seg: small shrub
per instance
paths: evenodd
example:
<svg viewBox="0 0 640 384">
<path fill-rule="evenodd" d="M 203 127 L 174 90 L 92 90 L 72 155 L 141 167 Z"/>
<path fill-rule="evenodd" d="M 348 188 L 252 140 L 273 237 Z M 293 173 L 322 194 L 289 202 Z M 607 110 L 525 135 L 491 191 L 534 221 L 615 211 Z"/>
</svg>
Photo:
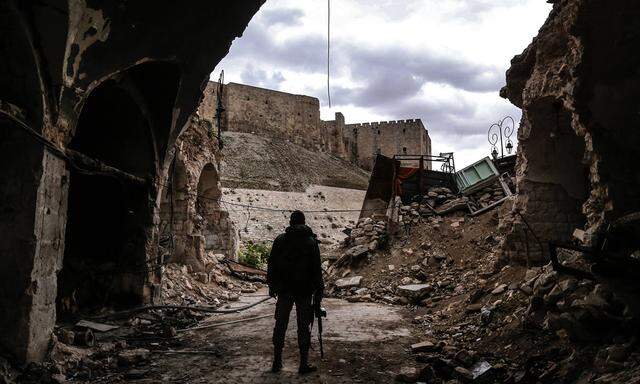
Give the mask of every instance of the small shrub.
<svg viewBox="0 0 640 384">
<path fill-rule="evenodd" d="M 245 248 L 239 251 L 239 261 L 242 263 L 255 268 L 262 268 L 266 266 L 267 262 L 271 249 L 271 245 L 260 244 L 248 243 Z"/>
</svg>

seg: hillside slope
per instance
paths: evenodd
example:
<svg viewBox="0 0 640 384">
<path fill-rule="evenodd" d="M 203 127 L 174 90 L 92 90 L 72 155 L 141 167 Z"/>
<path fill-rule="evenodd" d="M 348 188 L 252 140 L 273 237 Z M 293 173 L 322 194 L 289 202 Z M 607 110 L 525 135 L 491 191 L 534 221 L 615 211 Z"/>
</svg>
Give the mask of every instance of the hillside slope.
<svg viewBox="0 0 640 384">
<path fill-rule="evenodd" d="M 320 153 L 308 150 L 293 143 L 282 140 L 263 137 L 252 134 L 235 132 L 225 132 L 223 136 L 224 144 L 221 181 L 223 187 L 284 191 L 304 192 L 309 185 L 316 185 L 343 188 L 366 190 L 370 174 L 348 162 L 325 153 Z"/>
</svg>

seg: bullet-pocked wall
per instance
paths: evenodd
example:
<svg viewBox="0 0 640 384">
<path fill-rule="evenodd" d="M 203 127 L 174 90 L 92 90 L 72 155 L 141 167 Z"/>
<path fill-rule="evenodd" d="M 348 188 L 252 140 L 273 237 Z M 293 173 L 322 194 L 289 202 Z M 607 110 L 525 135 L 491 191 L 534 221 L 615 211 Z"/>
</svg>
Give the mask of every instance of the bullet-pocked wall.
<svg viewBox="0 0 640 384">
<path fill-rule="evenodd" d="M 609 224 L 626 215 L 640 210 L 640 173 L 633 158 L 640 141 L 639 127 L 640 87 L 640 55 L 636 50 L 640 43 L 640 4 L 632 0 L 609 1 L 563 0 L 555 3 L 548 19 L 531 45 L 520 55 L 515 57 L 507 74 L 507 85 L 501 94 L 523 109 L 523 119 L 520 127 L 517 170 L 518 195 L 513 204 L 530 223 L 543 243 L 543 253 L 529 235 L 527 244 L 522 221 L 517 215 L 506 215 L 500 224 L 507 235 L 502 246 L 505 255 L 513 260 L 545 261 L 548 257 L 546 243 L 550 240 L 568 240 L 576 227 L 586 230 L 585 245 L 594 244 Z"/>
<path fill-rule="evenodd" d="M 175 141 L 198 106 L 206 79 L 264 1 L 255 0 L 240 3 L 196 1 L 187 6 L 168 1 L 156 1 L 152 5 L 122 1 L 98 2 L 0 0 L 0 103 L 1 169 L 0 174 L 0 226 L 4 234 L 0 239 L 3 266 L 0 270 L 0 347 L 21 362 L 43 359 L 58 313 L 88 310 L 95 305 L 121 305 L 153 301 L 159 293 L 158 225 L 160 200 Z M 92 282 L 105 288 L 103 292 L 85 291 L 82 282 L 70 276 L 72 268 L 103 276 Z"/>
</svg>

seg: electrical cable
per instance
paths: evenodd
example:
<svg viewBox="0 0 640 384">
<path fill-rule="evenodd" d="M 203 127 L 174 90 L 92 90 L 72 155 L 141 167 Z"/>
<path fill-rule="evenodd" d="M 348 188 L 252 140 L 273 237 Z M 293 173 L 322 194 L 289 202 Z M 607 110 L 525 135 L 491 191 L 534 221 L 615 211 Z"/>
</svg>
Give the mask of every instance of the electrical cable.
<svg viewBox="0 0 640 384">
<path fill-rule="evenodd" d="M 189 310 L 209 313 L 228 314 L 238 313 L 256 306 L 272 298 L 269 296 L 251 304 L 241 307 L 224 310 L 220 310 L 215 307 L 209 306 L 189 306 L 167 305 L 156 305 L 144 306 L 123 311 L 92 317 L 92 319 L 101 319 L 126 316 L 146 311 L 167 309 L 178 310 Z"/>
<path fill-rule="evenodd" d="M 330 80 L 330 63 L 331 29 L 331 0 L 328 0 L 327 5 L 327 63 L 327 90 L 329 109 L 332 105 L 331 101 Z"/>
</svg>

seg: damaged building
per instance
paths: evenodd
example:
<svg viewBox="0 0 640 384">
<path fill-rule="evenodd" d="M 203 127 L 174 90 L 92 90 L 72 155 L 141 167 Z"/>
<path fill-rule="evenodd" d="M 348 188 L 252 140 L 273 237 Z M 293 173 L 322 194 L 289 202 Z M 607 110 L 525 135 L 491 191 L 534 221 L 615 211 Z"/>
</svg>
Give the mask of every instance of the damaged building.
<svg viewBox="0 0 640 384">
<path fill-rule="evenodd" d="M 531 45 L 521 54 L 515 57 L 507 74 L 507 85 L 500 93 L 524 111 L 518 135 L 517 184 L 518 192 L 500 225 L 506 234 L 502 246 L 503 255 L 508 260 L 538 262 L 548 260 L 548 241 L 567 242 L 577 229 L 582 245 L 597 247 L 609 226 L 640 209 L 640 178 L 632 155 L 640 142 L 636 128 L 639 124 L 638 103 L 640 90 L 639 59 L 636 48 L 640 42 L 638 14 L 640 8 L 634 1 L 609 2 L 608 1 L 558 1 L 548 19 Z M 528 223 L 540 241 L 526 233 Z"/>
<path fill-rule="evenodd" d="M 160 210 L 177 137 L 189 123 L 202 97 L 202 90 L 213 68 L 228 51 L 232 40 L 240 35 L 263 1 L 258 0 L 239 3 L 196 1 L 186 6 L 163 1 L 153 3 L 62 1 L 25 2 L 6 0 L 0 2 L 2 65 L 0 77 L 0 110 L 2 171 L 0 187 L 3 267 L 0 271 L 0 330 L 0 347 L 20 361 L 40 360 L 45 354 L 56 319 L 70 312 L 108 305 L 136 305 L 153 301 L 160 293 L 158 289 L 162 259 L 158 251 Z M 202 188 L 214 202 L 196 202 L 195 209 L 215 210 L 216 182 L 206 181 Z M 204 227 L 205 246 L 225 248 L 210 237 Z M 212 157 L 200 173 L 216 172 L 216 163 Z M 174 171 L 180 177 L 179 164 Z"/>
</svg>

